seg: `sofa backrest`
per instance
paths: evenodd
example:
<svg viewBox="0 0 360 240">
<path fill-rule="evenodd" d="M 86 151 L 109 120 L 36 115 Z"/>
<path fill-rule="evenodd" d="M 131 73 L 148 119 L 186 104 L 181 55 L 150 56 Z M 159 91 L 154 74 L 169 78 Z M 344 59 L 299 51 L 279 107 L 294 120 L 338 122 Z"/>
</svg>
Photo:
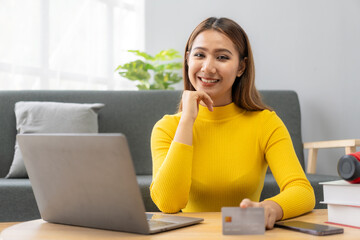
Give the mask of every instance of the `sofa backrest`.
<svg viewBox="0 0 360 240">
<path fill-rule="evenodd" d="M 153 125 L 164 115 L 176 113 L 179 101 L 181 97 L 181 91 L 38 91 L 34 91 L 0 91 L 0 177 L 4 177 L 8 172 L 13 159 L 16 131 L 16 125 L 14 109 L 15 103 L 19 101 L 47 101 L 81 103 L 104 103 L 105 107 L 99 111 L 99 132 L 104 133 L 122 133 L 126 135 L 128 140 L 137 175 L 147 175 L 152 173 L 152 165 L 150 147 L 150 137 Z M 296 93 L 292 91 L 260 91 L 263 96 L 265 102 L 275 110 L 287 126 L 292 137 L 297 154 L 302 165 L 304 167 L 302 140 L 301 138 L 300 107 Z"/>
</svg>

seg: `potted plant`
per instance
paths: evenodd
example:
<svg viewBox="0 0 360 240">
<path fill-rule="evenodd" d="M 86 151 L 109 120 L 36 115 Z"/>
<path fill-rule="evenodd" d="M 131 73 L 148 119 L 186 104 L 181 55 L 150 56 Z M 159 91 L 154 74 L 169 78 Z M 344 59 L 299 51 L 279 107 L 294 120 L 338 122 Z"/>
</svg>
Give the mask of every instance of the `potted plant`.
<svg viewBox="0 0 360 240">
<path fill-rule="evenodd" d="M 163 50 L 158 53 L 154 57 L 148 54 L 137 50 L 131 50 L 127 51 L 130 52 L 141 58 L 122 65 L 119 65 L 116 69 L 121 76 L 126 78 L 129 80 L 138 82 L 137 87 L 140 90 L 151 90 L 155 89 L 162 90 L 170 90 L 174 89 L 171 85 L 181 82 L 182 78 L 179 71 L 182 67 L 182 63 L 174 60 L 181 58 L 181 56 L 176 50 L 172 49 Z"/>
</svg>

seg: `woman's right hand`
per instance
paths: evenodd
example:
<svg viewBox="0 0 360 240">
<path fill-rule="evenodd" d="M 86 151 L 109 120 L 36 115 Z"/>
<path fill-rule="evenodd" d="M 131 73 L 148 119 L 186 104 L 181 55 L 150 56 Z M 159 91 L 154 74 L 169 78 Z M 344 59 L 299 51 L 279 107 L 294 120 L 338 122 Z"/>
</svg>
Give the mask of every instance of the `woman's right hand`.
<svg viewBox="0 0 360 240">
<path fill-rule="evenodd" d="M 183 92 L 182 99 L 182 115 L 174 137 L 174 141 L 188 145 L 192 145 L 193 135 L 192 130 L 193 132 L 193 125 L 197 117 L 199 110 L 199 105 L 201 101 L 206 105 L 210 111 L 213 111 L 213 102 L 209 95 L 202 91 L 187 91 L 187 90 Z"/>
<path fill-rule="evenodd" d="M 200 102 L 201 102 L 206 105 L 206 107 L 210 110 L 208 111 L 213 111 L 213 102 L 211 98 L 208 94 L 203 91 L 193 91 L 185 90 L 182 95 L 182 118 L 193 121 L 194 122 L 197 117 L 199 110 L 199 106 Z"/>
</svg>

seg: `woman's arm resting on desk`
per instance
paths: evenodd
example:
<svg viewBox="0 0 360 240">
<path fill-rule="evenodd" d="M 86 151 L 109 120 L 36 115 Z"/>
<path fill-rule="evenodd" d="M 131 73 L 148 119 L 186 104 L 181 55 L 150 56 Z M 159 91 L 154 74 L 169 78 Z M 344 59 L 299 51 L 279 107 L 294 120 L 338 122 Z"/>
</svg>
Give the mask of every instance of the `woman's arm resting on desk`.
<svg viewBox="0 0 360 240">
<path fill-rule="evenodd" d="M 306 177 L 304 172 L 297 157 L 288 131 L 280 118 L 274 113 L 264 123 L 264 132 L 262 145 L 264 149 L 266 159 L 274 177 L 279 186 L 280 190 L 280 194 L 265 200 L 272 200 L 282 207 L 283 213 L 282 219 L 298 216 L 312 210 L 315 205 L 315 197 L 313 189 Z"/>
<path fill-rule="evenodd" d="M 184 91 L 182 98 L 183 110 L 179 122 L 173 117 L 162 118 L 154 127 L 151 138 L 151 146 L 153 162 L 153 181 L 150 187 L 151 196 L 153 201 L 161 211 L 169 213 L 174 213 L 179 211 L 186 206 L 190 190 L 191 182 L 193 148 L 192 144 L 193 134 L 193 125 L 198 113 L 198 106 L 201 101 L 205 102 L 210 110 L 212 110 L 212 100 L 205 92 L 189 91 Z"/>
<path fill-rule="evenodd" d="M 150 191 L 152 199 L 157 206 L 162 212 L 171 213 L 176 213 L 186 206 L 190 189 L 191 181 L 193 147 L 188 145 L 172 141 L 171 133 L 163 129 L 164 125 L 171 125 L 173 121 L 169 117 L 165 117 L 156 124 L 153 130 L 151 142 L 153 165 L 153 179 L 150 187 Z"/>
</svg>

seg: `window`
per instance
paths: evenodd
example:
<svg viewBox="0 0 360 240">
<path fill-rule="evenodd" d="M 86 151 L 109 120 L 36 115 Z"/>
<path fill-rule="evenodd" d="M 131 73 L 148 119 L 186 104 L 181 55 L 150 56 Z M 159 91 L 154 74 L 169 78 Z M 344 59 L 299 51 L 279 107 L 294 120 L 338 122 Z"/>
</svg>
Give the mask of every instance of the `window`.
<svg viewBox="0 0 360 240">
<path fill-rule="evenodd" d="M 135 89 L 133 84 L 121 79 L 114 71 L 117 66 L 132 59 L 132 55 L 126 52 L 130 49 L 144 50 L 144 0 L 25 0 L 0 0 L 0 89 L 5 90 L 36 89 L 73 89 L 84 90 L 91 89 L 98 90 Z"/>
</svg>

